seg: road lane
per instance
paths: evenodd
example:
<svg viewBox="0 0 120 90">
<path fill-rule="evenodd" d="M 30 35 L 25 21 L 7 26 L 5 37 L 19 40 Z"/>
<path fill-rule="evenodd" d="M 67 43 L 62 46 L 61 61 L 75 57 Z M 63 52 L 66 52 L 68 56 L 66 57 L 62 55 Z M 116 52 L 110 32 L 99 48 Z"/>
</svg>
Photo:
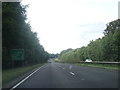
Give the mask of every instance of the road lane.
<svg viewBox="0 0 120 90">
<path fill-rule="evenodd" d="M 116 71 L 103 69 L 97 68 L 88 67 L 84 66 L 73 65 L 71 64 L 56 63 L 52 62 L 54 63 L 49 63 L 45 65 L 45 66 L 40 69 L 34 74 L 20 85 L 16 88 L 118 88 L 118 72 Z"/>
</svg>

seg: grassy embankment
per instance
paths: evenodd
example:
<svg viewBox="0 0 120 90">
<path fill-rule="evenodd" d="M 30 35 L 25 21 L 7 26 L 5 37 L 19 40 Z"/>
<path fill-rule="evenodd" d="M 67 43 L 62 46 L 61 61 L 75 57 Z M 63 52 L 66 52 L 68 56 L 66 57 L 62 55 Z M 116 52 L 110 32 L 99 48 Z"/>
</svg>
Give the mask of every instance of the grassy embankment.
<svg viewBox="0 0 120 90">
<path fill-rule="evenodd" d="M 22 67 L 12 69 L 4 70 L 2 72 L 2 81 L 3 85 L 21 76 L 30 71 L 43 65 L 44 64 L 38 64 L 34 65 Z"/>
<path fill-rule="evenodd" d="M 77 65 L 86 66 L 94 67 L 99 68 L 109 69 L 116 70 L 120 70 L 120 66 L 116 65 L 103 64 L 98 64 L 86 63 L 76 63 Z"/>
<path fill-rule="evenodd" d="M 109 69 L 116 70 L 120 70 L 120 66 L 112 64 L 113 65 L 107 64 L 99 64 L 87 63 L 80 63 L 74 62 L 72 63 L 71 61 L 70 64 L 74 64 L 82 66 L 86 66 L 100 68 Z M 57 62 L 64 63 L 68 63 L 70 62 L 64 62 L 60 60 L 54 60 Z"/>
</svg>

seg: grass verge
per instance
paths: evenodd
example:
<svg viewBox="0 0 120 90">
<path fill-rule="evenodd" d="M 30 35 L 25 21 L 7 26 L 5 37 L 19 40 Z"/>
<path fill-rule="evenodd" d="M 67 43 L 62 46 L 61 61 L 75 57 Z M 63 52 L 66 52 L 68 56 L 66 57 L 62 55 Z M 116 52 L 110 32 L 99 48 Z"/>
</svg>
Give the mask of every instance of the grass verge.
<svg viewBox="0 0 120 90">
<path fill-rule="evenodd" d="M 114 70 L 120 70 L 120 65 L 110 64 L 100 64 L 88 63 L 84 63 L 70 62 L 65 62 L 61 60 L 57 60 L 56 62 L 63 63 L 75 64 L 78 65 L 87 66 L 99 68 L 109 69 Z"/>
<path fill-rule="evenodd" d="M 96 64 L 86 63 L 82 63 L 84 64 L 77 63 L 77 65 L 87 66 L 100 68 L 109 69 L 116 70 L 120 70 L 120 66 L 116 65 L 112 65 L 104 64 Z"/>
<path fill-rule="evenodd" d="M 22 75 L 23 75 L 28 72 L 34 69 L 43 65 L 44 64 L 35 64 L 37 65 L 26 66 L 13 69 L 3 70 L 2 73 L 2 83 L 3 85 L 21 76 Z"/>
</svg>

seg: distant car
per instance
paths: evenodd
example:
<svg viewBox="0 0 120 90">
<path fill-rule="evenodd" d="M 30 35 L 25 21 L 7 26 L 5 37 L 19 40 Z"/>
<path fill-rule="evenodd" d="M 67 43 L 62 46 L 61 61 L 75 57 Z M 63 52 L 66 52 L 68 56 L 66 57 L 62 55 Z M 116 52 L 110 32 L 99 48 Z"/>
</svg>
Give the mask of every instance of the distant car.
<svg viewBox="0 0 120 90">
<path fill-rule="evenodd" d="M 92 60 L 90 59 L 86 59 L 85 62 L 92 62 Z"/>
<path fill-rule="evenodd" d="M 48 59 L 48 63 L 51 63 L 50 59 L 49 61 Z"/>
</svg>

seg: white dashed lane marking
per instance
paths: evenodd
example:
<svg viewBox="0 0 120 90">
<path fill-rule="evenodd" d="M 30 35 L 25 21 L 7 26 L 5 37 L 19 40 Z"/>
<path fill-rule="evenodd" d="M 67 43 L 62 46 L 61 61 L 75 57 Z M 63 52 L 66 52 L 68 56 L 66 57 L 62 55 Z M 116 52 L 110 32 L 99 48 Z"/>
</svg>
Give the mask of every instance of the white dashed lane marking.
<svg viewBox="0 0 120 90">
<path fill-rule="evenodd" d="M 85 80 L 83 77 L 81 80 Z"/>
<path fill-rule="evenodd" d="M 72 72 L 69 73 L 74 76 L 75 74 Z"/>
<path fill-rule="evenodd" d="M 26 77 L 21 81 L 12 87 L 10 90 L 12 90 L 16 88 L 20 85 L 26 80 L 29 78 L 35 73 L 43 67 L 46 65 L 44 65 L 42 66 L 41 67 L 37 69 Z"/>
</svg>

